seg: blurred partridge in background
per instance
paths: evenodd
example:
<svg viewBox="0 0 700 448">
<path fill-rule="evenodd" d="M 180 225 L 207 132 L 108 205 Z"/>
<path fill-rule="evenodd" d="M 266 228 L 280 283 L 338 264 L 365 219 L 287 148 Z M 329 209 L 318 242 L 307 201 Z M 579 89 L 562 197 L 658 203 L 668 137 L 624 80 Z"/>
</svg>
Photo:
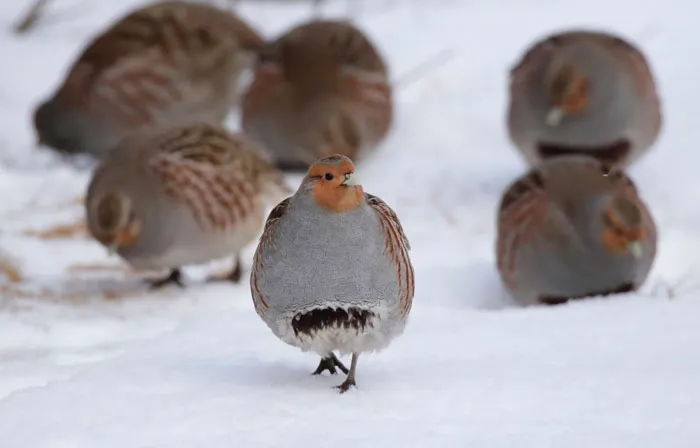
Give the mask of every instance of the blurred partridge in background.
<svg viewBox="0 0 700 448">
<path fill-rule="evenodd" d="M 409 254 L 410 246 L 397 216 L 391 208 L 379 198 L 364 192 L 355 175 L 353 163 L 341 154 L 319 159 L 309 170 L 297 192 L 279 204 L 269 215 L 254 258 L 250 282 L 255 309 L 276 336 L 286 343 L 306 351 L 316 352 L 322 359 L 314 374 L 319 374 L 326 370 L 336 374 L 336 366 L 349 375 L 340 387 L 341 394 L 355 384 L 355 370 L 360 353 L 382 349 L 403 332 L 412 303 L 414 292 L 414 273 Z M 349 372 L 335 356 L 336 350 L 342 353 L 352 353 L 352 363 Z"/>
<path fill-rule="evenodd" d="M 207 5 L 167 0 L 135 11 L 123 18 L 94 40 L 77 59 L 54 95 L 35 110 L 34 125 L 40 143 L 62 153 L 88 153 L 99 157 L 130 133 L 150 126 L 163 124 L 174 125 L 203 120 L 219 125 L 237 101 L 239 75 L 253 64 L 255 54 L 264 42 L 258 33 L 230 12 Z"/>
<path fill-rule="evenodd" d="M 657 235 L 654 221 L 632 182 L 621 170 L 609 168 L 597 160 L 586 156 L 572 155 L 548 158 L 537 168 L 515 181 L 504 194 L 499 208 L 497 246 L 497 264 L 504 285 L 516 301 L 523 305 L 539 303 L 552 304 L 562 303 L 570 299 L 636 290 L 645 280 L 652 266 L 656 253 Z"/>
<path fill-rule="evenodd" d="M 628 166 L 647 152 L 658 137 L 662 122 L 662 112 L 654 78 L 643 53 L 629 42 L 609 34 L 585 31 L 572 31 L 552 35 L 538 42 L 529 49 L 511 72 L 508 123 L 510 138 L 531 166 L 535 166 L 545 158 L 561 154 L 587 154 L 623 168 Z"/>
<path fill-rule="evenodd" d="M 256 238 L 263 226 L 265 200 L 275 203 L 292 191 L 285 186 L 282 174 L 260 157 L 256 144 L 243 137 L 209 124 L 195 124 L 134 134 L 126 138 L 103 158 L 93 175 L 86 198 L 88 229 L 95 239 L 118 254 L 136 269 L 171 269 L 170 275 L 165 279 L 154 282 L 155 287 L 175 282 L 181 285 L 179 268 L 184 265 L 201 263 L 227 256 L 235 256 L 234 268 L 229 278 L 237 283 L 241 275 L 239 252 Z"/>
<path fill-rule="evenodd" d="M 341 21 L 312 21 L 295 27 L 268 45 L 261 54 L 252 84 L 244 96 L 242 106 L 242 128 L 252 137 L 264 143 L 279 167 L 286 170 L 304 171 L 319 158 L 335 153 L 346 155 L 356 161 L 377 146 L 387 135 L 393 121 L 393 99 L 387 66 L 377 49 L 362 32 L 349 23 Z"/>
</svg>

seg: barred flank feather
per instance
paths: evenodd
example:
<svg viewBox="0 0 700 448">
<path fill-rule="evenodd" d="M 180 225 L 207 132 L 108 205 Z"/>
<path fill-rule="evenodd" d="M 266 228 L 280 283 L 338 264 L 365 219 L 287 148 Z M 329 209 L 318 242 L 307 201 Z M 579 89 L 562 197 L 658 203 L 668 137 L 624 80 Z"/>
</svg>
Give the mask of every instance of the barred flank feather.
<svg viewBox="0 0 700 448">
<path fill-rule="evenodd" d="M 263 232 L 260 238 L 259 244 L 254 256 L 252 273 L 251 274 L 251 284 L 252 296 L 256 312 L 259 316 L 263 317 L 265 311 L 269 306 L 261 292 L 258 283 L 258 274 L 264 267 L 260 254 L 266 245 L 271 243 L 271 237 L 274 227 L 284 215 L 289 204 L 290 198 L 286 198 L 273 208 L 266 220 Z"/>
<path fill-rule="evenodd" d="M 402 293 L 400 299 L 400 308 L 402 316 L 406 318 L 410 311 L 415 290 L 414 275 L 414 270 L 408 253 L 410 249 L 410 244 L 404 232 L 396 213 L 383 201 L 377 197 L 366 193 L 365 195 L 367 203 L 377 212 L 385 234 L 386 240 L 385 250 L 389 255 L 397 270 L 397 276 Z"/>
<path fill-rule="evenodd" d="M 502 198 L 498 214 L 497 266 L 507 287 L 515 288 L 515 279 L 514 272 L 517 268 L 516 261 L 518 249 L 524 245 L 532 243 L 533 232 L 545 224 L 547 199 L 543 190 L 544 185 L 541 174 L 537 171 L 533 171 L 517 180 L 507 188 Z"/>
</svg>

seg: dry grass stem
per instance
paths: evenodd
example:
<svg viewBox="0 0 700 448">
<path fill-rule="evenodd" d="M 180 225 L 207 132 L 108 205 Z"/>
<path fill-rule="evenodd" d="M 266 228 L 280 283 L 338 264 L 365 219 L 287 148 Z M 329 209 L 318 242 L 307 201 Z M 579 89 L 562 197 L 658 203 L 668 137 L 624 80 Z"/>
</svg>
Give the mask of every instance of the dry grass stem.
<svg viewBox="0 0 700 448">
<path fill-rule="evenodd" d="M 14 26 L 13 31 L 17 34 L 25 34 L 35 27 L 40 20 L 43 12 L 49 0 L 36 0 L 29 9 L 24 17 Z"/>
<path fill-rule="evenodd" d="M 58 225 L 45 230 L 24 230 L 25 235 L 49 240 L 52 239 L 62 239 L 80 237 L 88 237 L 87 225 L 84 219 L 81 219 L 72 224 L 62 225 Z"/>
</svg>

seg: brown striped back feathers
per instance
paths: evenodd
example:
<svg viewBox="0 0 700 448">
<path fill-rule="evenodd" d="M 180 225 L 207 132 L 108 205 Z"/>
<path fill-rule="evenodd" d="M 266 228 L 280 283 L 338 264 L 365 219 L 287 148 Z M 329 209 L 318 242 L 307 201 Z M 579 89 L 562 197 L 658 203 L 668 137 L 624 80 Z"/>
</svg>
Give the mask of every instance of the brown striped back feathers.
<svg viewBox="0 0 700 448">
<path fill-rule="evenodd" d="M 318 159 L 328 154 L 339 153 L 354 159 L 360 158 L 365 150 L 372 150 L 386 137 L 393 120 L 393 92 L 385 61 L 368 37 L 350 23 L 339 21 L 312 21 L 293 28 L 268 45 L 261 54 L 252 84 L 244 97 L 242 107 L 242 125 L 244 130 L 267 147 L 280 167 L 293 170 L 305 170 Z"/>
<path fill-rule="evenodd" d="M 281 174 L 256 151 L 257 145 L 240 134 L 233 134 L 221 128 L 207 124 L 200 124 L 177 128 L 161 136 L 158 146 L 159 153 L 149 164 L 161 181 L 165 192 L 176 200 L 186 203 L 195 213 L 195 217 L 202 227 L 222 228 L 231 225 L 258 206 L 258 199 L 271 193 L 271 198 L 276 199 L 275 193 L 282 195 L 290 192 Z"/>
<path fill-rule="evenodd" d="M 57 150 L 70 153 L 85 152 L 100 156 L 128 133 L 157 124 L 173 125 L 194 120 L 220 122 L 235 104 L 239 74 L 253 62 L 253 54 L 265 43 L 259 34 L 230 12 L 210 6 L 167 0 L 135 11 L 121 19 L 94 40 L 75 61 L 59 90 L 35 111 L 35 126 L 40 142 Z"/>
<path fill-rule="evenodd" d="M 267 195 L 270 190 L 281 194 L 290 192 L 280 174 L 257 153 L 255 144 L 241 134 L 233 133 L 206 122 L 164 128 L 155 128 L 135 133 L 126 138 L 103 158 L 92 176 L 86 199 L 86 208 L 89 226 L 95 239 L 114 250 L 137 269 L 178 268 L 183 265 L 200 263 L 225 256 L 237 256 L 244 247 L 255 239 L 262 228 L 265 204 L 278 198 Z M 240 270 L 234 270 L 233 278 L 240 278 Z"/>
</svg>

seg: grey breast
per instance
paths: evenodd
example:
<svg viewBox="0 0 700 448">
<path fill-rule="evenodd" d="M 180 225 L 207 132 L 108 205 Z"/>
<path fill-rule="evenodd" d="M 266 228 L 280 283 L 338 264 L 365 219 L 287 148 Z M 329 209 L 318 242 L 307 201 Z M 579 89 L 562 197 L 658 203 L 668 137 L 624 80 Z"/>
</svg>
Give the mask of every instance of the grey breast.
<svg viewBox="0 0 700 448">
<path fill-rule="evenodd" d="M 274 239 L 262 252 L 264 269 L 259 276 L 259 285 L 263 295 L 277 312 L 288 312 L 332 305 L 374 306 L 380 304 L 390 307 L 398 303 L 398 286 L 394 269 L 385 251 L 385 240 L 379 219 L 369 205 L 363 204 L 355 210 L 341 214 L 331 213 L 322 209 L 312 198 L 296 195 L 291 199 L 286 215 L 275 229 Z"/>
<path fill-rule="evenodd" d="M 562 219 L 561 226 L 555 226 L 562 232 L 555 232 L 550 229 L 539 231 L 536 241 L 523 247 L 518 255 L 519 275 L 524 289 L 532 290 L 541 295 L 562 296 L 575 296 L 602 292 L 615 289 L 626 283 L 639 284 L 639 262 L 629 254 L 618 255 L 612 254 L 605 248 L 600 236 L 602 229 L 602 221 L 596 218 L 600 212 L 600 205 L 595 203 L 602 199 L 595 197 L 587 201 L 580 199 L 575 216 L 566 216 L 558 211 L 552 211 L 553 219 Z"/>
</svg>

